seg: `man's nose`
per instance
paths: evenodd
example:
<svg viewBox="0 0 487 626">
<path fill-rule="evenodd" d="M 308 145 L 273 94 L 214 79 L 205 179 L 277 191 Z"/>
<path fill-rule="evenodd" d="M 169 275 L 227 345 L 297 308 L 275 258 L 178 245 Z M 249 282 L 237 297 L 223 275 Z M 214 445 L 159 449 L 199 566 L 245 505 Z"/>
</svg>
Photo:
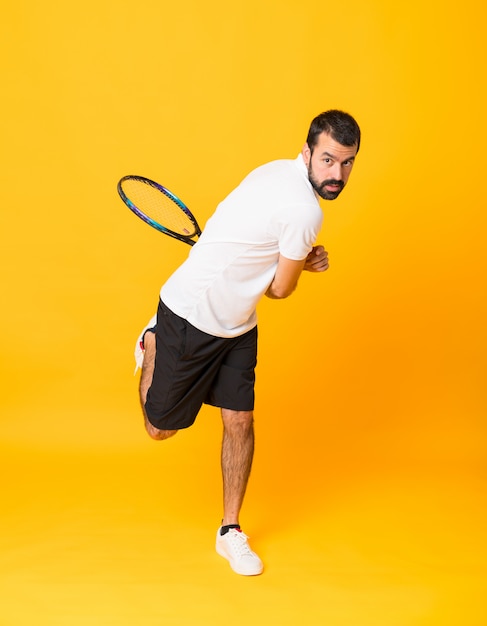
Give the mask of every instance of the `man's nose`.
<svg viewBox="0 0 487 626">
<path fill-rule="evenodd" d="M 339 163 L 334 163 L 333 167 L 331 169 L 331 173 L 330 171 L 331 177 L 335 180 L 342 180 L 342 165 Z"/>
</svg>

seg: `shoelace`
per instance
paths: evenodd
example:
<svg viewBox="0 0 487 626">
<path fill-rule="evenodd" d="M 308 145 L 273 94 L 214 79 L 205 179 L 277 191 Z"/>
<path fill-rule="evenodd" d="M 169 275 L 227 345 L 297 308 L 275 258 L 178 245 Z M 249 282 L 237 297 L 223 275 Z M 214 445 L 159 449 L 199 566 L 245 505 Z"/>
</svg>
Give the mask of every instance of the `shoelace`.
<svg viewBox="0 0 487 626">
<path fill-rule="evenodd" d="M 238 531 L 234 529 L 228 530 L 228 539 L 231 544 L 232 548 L 239 557 L 248 555 L 253 556 L 253 553 L 250 548 L 247 542 L 248 537 L 242 531 Z"/>
</svg>

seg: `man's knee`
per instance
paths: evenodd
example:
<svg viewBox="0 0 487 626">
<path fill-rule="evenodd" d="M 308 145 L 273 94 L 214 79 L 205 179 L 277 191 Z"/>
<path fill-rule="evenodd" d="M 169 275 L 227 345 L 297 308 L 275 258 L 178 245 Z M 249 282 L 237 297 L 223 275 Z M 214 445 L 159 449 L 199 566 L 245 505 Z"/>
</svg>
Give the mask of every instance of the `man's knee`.
<svg viewBox="0 0 487 626">
<path fill-rule="evenodd" d="M 252 428 L 254 419 L 253 415 L 253 411 L 237 411 L 226 409 L 222 409 L 222 417 L 225 429 L 230 430 L 247 430 Z"/>
<path fill-rule="evenodd" d="M 148 434 L 152 439 L 159 441 L 167 439 L 175 435 L 179 430 L 161 430 L 153 426 L 145 416 L 145 427 Z"/>
</svg>

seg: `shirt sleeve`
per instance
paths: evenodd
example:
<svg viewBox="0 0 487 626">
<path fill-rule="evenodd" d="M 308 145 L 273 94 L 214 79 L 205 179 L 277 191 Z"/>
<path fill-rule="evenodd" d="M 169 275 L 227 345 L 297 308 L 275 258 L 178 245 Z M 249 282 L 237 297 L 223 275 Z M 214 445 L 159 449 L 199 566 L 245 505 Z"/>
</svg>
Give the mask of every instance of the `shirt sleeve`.
<svg viewBox="0 0 487 626">
<path fill-rule="evenodd" d="M 307 205 L 297 207 L 290 207 L 281 217 L 276 225 L 280 254 L 289 259 L 294 260 L 301 260 L 305 258 L 311 250 L 315 242 L 322 225 L 323 215 L 319 207 Z"/>
</svg>

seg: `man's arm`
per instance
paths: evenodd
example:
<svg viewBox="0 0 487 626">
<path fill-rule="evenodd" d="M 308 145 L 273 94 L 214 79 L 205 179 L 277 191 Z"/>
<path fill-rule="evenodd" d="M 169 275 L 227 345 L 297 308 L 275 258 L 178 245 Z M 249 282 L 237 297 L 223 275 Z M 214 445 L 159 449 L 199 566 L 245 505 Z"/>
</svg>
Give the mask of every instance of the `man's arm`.
<svg viewBox="0 0 487 626">
<path fill-rule="evenodd" d="M 297 261 L 288 259 L 280 254 L 275 276 L 273 280 L 266 292 L 266 296 L 273 299 L 280 299 L 287 298 L 296 289 L 299 277 L 306 263 L 306 259 Z"/>
<path fill-rule="evenodd" d="M 286 298 L 293 293 L 297 286 L 300 275 L 303 270 L 314 272 L 321 272 L 328 269 L 328 253 L 324 250 L 323 246 L 315 246 L 305 259 L 297 261 L 288 259 L 280 254 L 275 276 L 265 295 L 270 298 L 275 299 L 281 299 Z"/>
</svg>

